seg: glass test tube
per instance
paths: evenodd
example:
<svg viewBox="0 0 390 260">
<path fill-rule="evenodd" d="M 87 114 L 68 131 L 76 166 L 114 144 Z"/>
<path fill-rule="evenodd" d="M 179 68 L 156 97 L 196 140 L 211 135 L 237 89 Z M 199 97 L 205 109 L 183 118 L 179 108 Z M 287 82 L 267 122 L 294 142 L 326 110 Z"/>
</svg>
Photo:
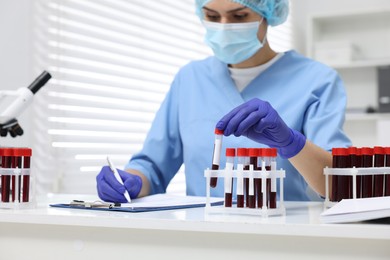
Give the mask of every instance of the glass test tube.
<svg viewBox="0 0 390 260">
<path fill-rule="evenodd" d="M 12 201 L 14 202 L 16 201 L 20 202 L 21 196 L 20 198 L 21 188 L 21 178 L 20 174 L 19 176 L 12 175 L 11 181 L 12 191 Z M 23 152 L 22 148 L 13 148 L 12 151 L 11 168 L 15 168 L 22 169 L 22 162 Z"/>
<path fill-rule="evenodd" d="M 216 128 L 215 131 L 215 136 L 213 153 L 212 166 L 212 170 L 219 170 L 220 159 L 222 146 L 222 141 L 223 131 Z M 211 177 L 210 182 L 210 187 L 215 188 L 217 185 L 217 177 Z"/>
<path fill-rule="evenodd" d="M 339 176 L 338 188 L 339 200 L 337 201 L 341 201 L 343 199 L 349 199 L 353 197 L 349 195 L 352 194 L 352 176 Z M 340 148 L 340 157 L 341 161 L 340 168 L 350 168 L 351 166 L 350 158 L 349 157 L 348 148 Z"/>
<path fill-rule="evenodd" d="M 331 201 L 340 202 L 343 198 L 347 198 L 349 193 L 348 180 L 347 176 L 341 176 L 333 175 L 332 178 L 332 196 Z M 335 168 L 349 168 L 350 163 L 349 162 L 348 148 L 333 148 L 332 151 L 333 158 L 332 167 Z"/>
<path fill-rule="evenodd" d="M 246 207 L 249 207 L 249 178 L 244 178 L 244 185 L 245 199 L 245 203 Z M 249 157 L 249 149 L 247 148 L 242 148 L 245 149 L 245 160 L 244 171 L 249 171 L 249 166 L 250 162 Z"/>
<path fill-rule="evenodd" d="M 373 193 L 373 180 L 372 175 L 366 175 L 362 176 L 362 198 L 365 198 L 372 197 Z M 364 168 L 368 168 L 373 166 L 373 149 L 369 147 L 363 147 L 362 150 L 362 165 Z"/>
<path fill-rule="evenodd" d="M 239 208 L 243 208 L 244 206 L 244 179 L 242 176 L 238 175 L 237 178 L 237 189 L 236 187 L 237 193 L 237 207 Z M 247 149 L 245 148 L 238 148 L 237 151 L 237 170 L 239 171 L 243 171 L 246 163 Z"/>
<path fill-rule="evenodd" d="M 378 174 L 373 176 L 373 196 L 376 197 L 382 197 L 384 194 L 384 177 L 386 177 L 382 174 Z M 374 167 L 384 167 L 385 165 L 385 152 L 384 148 L 379 146 L 375 146 L 373 149 L 374 153 Z"/>
<path fill-rule="evenodd" d="M 269 208 L 276 208 L 277 194 L 277 185 L 276 178 L 273 178 L 271 175 L 270 184 L 270 188 L 268 192 L 268 179 L 267 182 L 267 191 L 269 195 L 268 197 L 269 199 Z M 270 169 L 271 171 L 275 171 L 277 169 L 276 165 L 277 149 L 273 148 L 270 148 L 269 150 L 270 164 Z"/>
<path fill-rule="evenodd" d="M 255 186 L 255 182 L 254 178 L 249 178 L 247 190 L 248 190 L 248 197 L 247 197 L 249 205 L 249 208 L 255 208 L 256 206 Z M 257 168 L 257 160 L 258 154 L 257 149 L 253 148 L 250 148 L 248 152 L 249 159 L 250 161 L 250 165 L 252 165 L 254 170 L 258 169 Z"/>
<path fill-rule="evenodd" d="M 225 207 L 232 207 L 232 200 L 233 178 L 231 178 L 225 177 L 224 180 L 225 200 Z M 235 152 L 236 152 L 234 148 L 227 148 L 226 151 L 226 165 L 225 169 L 226 173 L 230 170 L 233 170 L 234 168 L 234 162 Z"/>
<path fill-rule="evenodd" d="M 29 202 L 30 184 L 30 176 L 29 174 L 23 176 L 22 193 L 22 202 Z M 21 148 L 23 149 L 22 153 L 23 157 L 23 169 L 30 169 L 31 163 L 32 149 L 28 148 Z"/>
<path fill-rule="evenodd" d="M 361 168 L 361 149 L 356 147 L 350 147 L 349 146 L 348 151 L 350 157 L 350 161 L 351 167 Z M 357 198 L 361 198 L 361 179 L 362 179 L 360 175 L 357 175 L 356 178 L 356 196 Z M 350 186 L 352 187 L 350 196 L 352 199 L 353 195 L 353 185 L 351 182 Z"/>
<path fill-rule="evenodd" d="M 388 172 L 385 177 L 385 190 L 384 192 L 385 196 L 390 196 L 390 175 Z M 390 167 L 390 147 L 386 147 L 385 150 L 385 165 L 386 167 Z"/>
<path fill-rule="evenodd" d="M 10 196 L 10 195 L 11 175 L 2 175 L 1 178 L 1 184 L 2 190 L 1 194 L 2 196 L 1 201 L 4 202 L 9 202 Z M 2 162 L 2 168 L 6 168 L 7 169 L 11 168 L 12 154 L 12 148 L 0 148 L 0 154 Z"/>
<path fill-rule="evenodd" d="M 256 179 L 255 180 L 255 190 L 256 194 L 257 206 L 258 208 L 262 208 L 263 204 L 263 200 L 262 185 L 262 179 L 260 178 Z M 259 148 L 257 151 L 257 157 L 258 155 L 257 164 L 257 170 L 261 171 L 262 169 L 262 162 L 264 161 L 264 157 L 263 152 L 264 154 L 264 148 Z"/>
<path fill-rule="evenodd" d="M 338 197 L 338 193 L 337 189 L 338 183 L 338 176 L 336 175 L 332 175 L 331 178 L 332 185 L 331 186 L 331 193 L 330 200 L 334 202 L 337 201 Z M 332 168 L 340 168 L 338 167 L 339 163 L 339 156 L 338 154 L 339 148 L 332 148 Z"/>
</svg>

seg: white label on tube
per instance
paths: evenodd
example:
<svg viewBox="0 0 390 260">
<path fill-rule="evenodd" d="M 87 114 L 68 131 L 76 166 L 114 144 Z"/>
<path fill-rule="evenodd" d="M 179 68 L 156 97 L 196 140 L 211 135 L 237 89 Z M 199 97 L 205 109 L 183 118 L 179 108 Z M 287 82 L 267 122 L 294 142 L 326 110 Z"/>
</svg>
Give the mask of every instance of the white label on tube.
<svg viewBox="0 0 390 260">
<path fill-rule="evenodd" d="M 222 139 L 220 138 L 216 138 L 215 141 L 214 145 L 214 149 L 213 164 L 215 165 L 219 165 L 220 161 L 221 150 L 222 144 Z"/>
<path fill-rule="evenodd" d="M 277 182 L 275 177 L 271 177 L 271 192 L 276 192 L 277 190 Z"/>
<path fill-rule="evenodd" d="M 250 165 L 249 181 L 249 195 L 254 195 L 254 184 L 253 169 L 253 165 Z"/>
<path fill-rule="evenodd" d="M 272 171 L 276 171 L 276 161 L 274 160 L 272 161 L 271 162 L 271 169 Z"/>
<path fill-rule="evenodd" d="M 242 177 L 243 171 L 243 164 L 238 164 L 237 167 L 237 169 L 240 174 L 236 174 L 238 175 L 237 178 L 237 195 L 244 195 L 244 178 Z"/>
<path fill-rule="evenodd" d="M 224 178 L 224 187 L 225 193 L 231 193 L 232 191 L 232 174 L 231 170 L 233 170 L 234 164 L 229 162 L 226 162 L 225 173 L 226 176 Z"/>
</svg>

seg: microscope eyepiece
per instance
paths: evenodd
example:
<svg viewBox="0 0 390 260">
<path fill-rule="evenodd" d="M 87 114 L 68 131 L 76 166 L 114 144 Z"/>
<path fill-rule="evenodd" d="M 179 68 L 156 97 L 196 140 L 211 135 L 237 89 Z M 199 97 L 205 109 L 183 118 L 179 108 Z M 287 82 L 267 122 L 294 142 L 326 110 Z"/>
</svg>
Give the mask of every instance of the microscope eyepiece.
<svg viewBox="0 0 390 260">
<path fill-rule="evenodd" d="M 30 89 L 33 94 L 34 94 L 50 80 L 52 76 L 51 75 L 49 72 L 45 71 L 33 81 L 28 88 Z"/>
</svg>

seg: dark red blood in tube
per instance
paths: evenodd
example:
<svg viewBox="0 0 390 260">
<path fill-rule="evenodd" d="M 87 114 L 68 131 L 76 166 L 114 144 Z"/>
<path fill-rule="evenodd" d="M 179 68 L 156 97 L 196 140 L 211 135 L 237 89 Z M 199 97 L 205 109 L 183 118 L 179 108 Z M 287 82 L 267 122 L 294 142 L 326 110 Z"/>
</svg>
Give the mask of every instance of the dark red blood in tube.
<svg viewBox="0 0 390 260">
<path fill-rule="evenodd" d="M 375 174 L 373 178 L 373 196 L 376 197 L 382 197 L 384 194 L 384 177 L 386 177 L 382 174 Z M 385 151 L 383 147 L 375 146 L 374 149 L 374 167 L 384 167 L 385 165 Z"/>
<path fill-rule="evenodd" d="M 244 206 L 245 197 L 244 196 L 244 181 L 239 180 L 239 176 L 237 179 L 237 207 L 239 208 L 243 208 Z M 238 148 L 237 150 L 238 164 L 241 164 L 243 167 L 244 168 L 246 161 L 247 153 L 247 149 L 245 148 Z M 242 186 L 238 187 L 238 186 L 242 184 Z"/>
<path fill-rule="evenodd" d="M 362 166 L 362 161 L 361 148 L 351 147 L 347 150 L 349 150 L 350 159 L 351 167 L 361 168 Z M 361 181 L 362 179 L 360 175 L 357 175 L 356 178 L 356 196 L 357 198 L 361 198 Z M 351 197 L 353 197 L 353 185 L 351 185 L 352 189 L 351 190 L 352 192 Z"/>
<path fill-rule="evenodd" d="M 228 169 L 233 170 L 234 166 L 235 149 L 233 148 L 227 148 L 226 151 L 226 165 L 225 169 L 228 170 Z M 230 181 L 228 185 L 231 187 L 224 187 L 225 189 L 225 207 L 232 207 L 232 199 L 233 179 L 228 178 L 230 179 Z M 227 183 L 226 181 L 225 184 Z"/>
<path fill-rule="evenodd" d="M 373 176 L 371 175 L 366 175 L 362 176 L 362 198 L 366 198 L 374 196 L 373 195 Z M 369 147 L 363 147 L 362 150 L 362 164 L 364 168 L 369 168 L 373 166 L 373 149 Z"/>
<path fill-rule="evenodd" d="M 255 195 L 256 193 L 257 206 L 258 208 L 262 208 L 263 207 L 263 203 L 262 184 L 262 179 L 260 178 L 256 179 L 255 180 Z M 259 148 L 257 151 L 258 157 L 257 164 L 257 170 L 261 171 L 262 169 L 262 162 L 264 158 L 263 159 L 264 148 Z"/>
<path fill-rule="evenodd" d="M 385 177 L 385 196 L 390 196 L 390 175 L 388 172 Z M 386 167 L 390 167 L 390 147 L 386 147 L 385 150 L 385 165 Z"/>
<path fill-rule="evenodd" d="M 29 202 L 30 184 L 30 175 L 24 175 L 23 178 L 22 198 L 22 202 Z M 23 148 L 23 159 L 24 157 L 23 164 L 23 168 L 26 169 L 30 169 L 31 159 L 32 154 L 32 150 L 29 148 Z"/>
<path fill-rule="evenodd" d="M 10 175 L 2 175 L 1 177 L 2 197 L 2 202 L 9 202 L 10 193 L 11 177 Z M 12 148 L 0 148 L 0 154 L 2 162 L 2 168 L 11 168 L 12 158 Z"/>
<path fill-rule="evenodd" d="M 277 196 L 276 183 L 272 183 L 277 181 L 276 180 L 275 178 L 269 180 L 269 185 L 268 184 L 268 179 L 267 181 L 267 192 L 269 192 L 269 208 L 275 208 L 277 207 L 276 203 L 277 199 Z M 269 151 L 270 152 L 269 157 L 271 158 L 271 162 L 275 162 L 276 165 L 277 149 L 273 148 L 270 148 Z M 277 170 L 275 169 L 270 169 L 273 170 Z M 269 189 L 268 187 L 269 186 Z"/>
<path fill-rule="evenodd" d="M 248 196 L 249 208 L 255 208 L 256 206 L 256 195 L 255 178 L 253 182 L 253 187 L 251 187 L 250 186 L 250 179 L 248 179 Z M 256 170 L 257 168 L 257 164 L 258 150 L 254 148 L 250 148 L 248 152 L 248 155 L 250 159 L 250 165 L 253 165 L 253 169 Z M 250 194 L 250 192 L 251 188 L 253 189 L 253 194 Z"/>
<path fill-rule="evenodd" d="M 348 180 L 347 176 L 341 176 L 333 175 L 332 178 L 332 190 L 331 201 L 333 201 L 337 202 L 344 198 L 348 197 L 349 192 L 348 181 Z M 346 148 L 333 148 L 332 151 L 333 160 L 332 167 L 335 168 L 348 168 L 350 163 L 349 164 L 348 149 Z"/>
<path fill-rule="evenodd" d="M 221 153 L 222 141 L 223 131 L 218 129 L 215 129 L 215 137 L 214 144 L 213 155 L 212 170 L 219 170 L 220 158 Z M 215 188 L 217 185 L 217 177 L 211 177 L 210 182 L 210 187 Z"/>
<path fill-rule="evenodd" d="M 16 181 L 16 177 L 14 174 L 12 177 L 12 185 L 11 183 L 12 189 L 12 201 L 18 200 L 20 203 L 21 185 L 21 175 L 17 176 L 18 180 L 17 182 Z M 13 154 L 11 164 L 11 168 L 17 168 L 22 169 L 22 162 L 23 152 L 22 148 L 13 148 Z M 18 187 L 16 189 L 16 183 L 17 183 L 18 183 Z M 16 194 L 16 191 L 18 191 L 18 194 Z"/>
</svg>

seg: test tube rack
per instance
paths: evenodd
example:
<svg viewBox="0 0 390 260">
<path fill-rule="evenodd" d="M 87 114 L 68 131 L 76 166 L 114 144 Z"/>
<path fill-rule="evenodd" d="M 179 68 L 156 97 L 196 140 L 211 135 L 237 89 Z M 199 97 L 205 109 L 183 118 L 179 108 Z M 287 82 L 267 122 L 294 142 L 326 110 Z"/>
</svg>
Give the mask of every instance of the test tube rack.
<svg viewBox="0 0 390 260">
<path fill-rule="evenodd" d="M 11 181 L 13 189 L 9 189 L 9 194 L 7 194 L 8 198 L 5 200 L 4 193 L 0 193 L 0 208 L 9 209 L 16 209 L 31 208 L 34 206 L 34 202 L 31 199 L 34 192 L 33 187 L 34 180 L 35 179 L 31 178 L 30 169 L 10 168 L 0 168 L 0 175 L 3 180 L 8 178 Z M 24 186 L 23 179 L 27 177 L 29 178 L 28 188 Z M 24 202 L 22 198 L 27 195 L 23 193 L 27 191 L 28 193 L 29 200 Z M 1 183 L 1 189 L 2 191 L 5 187 L 3 183 Z M 11 198 L 14 197 L 14 199 Z"/>
<path fill-rule="evenodd" d="M 0 147 L 0 208 L 9 209 L 16 209 L 31 208 L 35 206 L 34 195 L 34 186 L 35 181 L 30 170 L 32 150 L 30 148 L 16 147 Z"/>
<path fill-rule="evenodd" d="M 207 169 L 203 172 L 206 179 L 206 203 L 205 210 L 206 214 L 214 213 L 219 214 L 252 215 L 264 217 L 279 215 L 285 215 L 286 212 L 284 204 L 283 181 L 285 177 L 285 170 L 265 170 L 265 166 L 263 161 L 263 170 L 254 170 L 253 165 L 249 165 L 249 170 L 244 170 L 240 169 L 234 170 L 227 169 L 219 170 L 213 170 Z M 255 179 L 261 179 L 261 190 L 263 194 L 262 200 L 263 198 L 262 208 L 238 208 L 236 204 L 231 207 L 225 207 L 225 205 L 213 205 L 212 206 L 210 192 L 211 194 L 210 179 L 214 177 L 220 179 L 231 178 L 237 180 L 237 178 L 248 178 L 253 181 Z M 279 181 L 280 189 L 279 198 L 276 208 L 268 208 L 266 203 L 268 199 L 266 190 L 267 180 L 273 180 L 275 184 Z M 237 184 L 237 181 L 233 182 Z"/>
<path fill-rule="evenodd" d="M 348 176 L 352 177 L 352 199 L 358 199 L 357 194 L 358 185 L 357 184 L 357 176 L 372 176 L 379 175 L 390 176 L 390 167 L 380 167 L 358 168 L 354 167 L 350 168 L 330 168 L 326 167 L 324 168 L 325 182 L 325 201 L 324 203 L 326 207 L 331 207 L 338 203 L 338 202 L 330 200 L 330 176 Z M 388 182 L 387 185 L 390 185 Z"/>
</svg>

